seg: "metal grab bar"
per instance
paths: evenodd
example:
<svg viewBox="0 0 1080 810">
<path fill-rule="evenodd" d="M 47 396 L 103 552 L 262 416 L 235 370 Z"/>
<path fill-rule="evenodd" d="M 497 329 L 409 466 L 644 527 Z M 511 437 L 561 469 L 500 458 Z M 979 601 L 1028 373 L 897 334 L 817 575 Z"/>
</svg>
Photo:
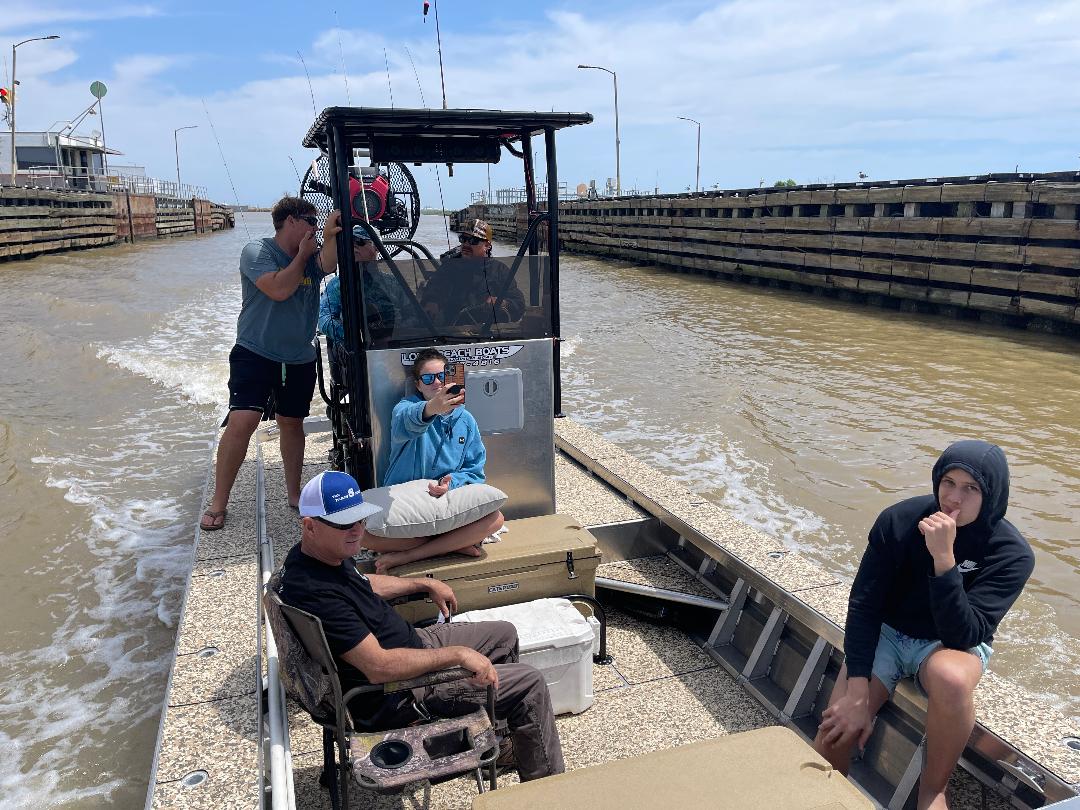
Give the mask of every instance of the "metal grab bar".
<svg viewBox="0 0 1080 810">
<path fill-rule="evenodd" d="M 593 656 L 594 663 L 604 665 L 613 664 L 613 658 L 607 654 L 606 629 L 607 625 L 606 612 L 602 605 L 596 598 L 580 593 L 573 593 L 562 597 L 573 603 L 574 601 L 584 602 L 590 605 L 600 625 L 599 650 L 597 655 Z"/>
</svg>

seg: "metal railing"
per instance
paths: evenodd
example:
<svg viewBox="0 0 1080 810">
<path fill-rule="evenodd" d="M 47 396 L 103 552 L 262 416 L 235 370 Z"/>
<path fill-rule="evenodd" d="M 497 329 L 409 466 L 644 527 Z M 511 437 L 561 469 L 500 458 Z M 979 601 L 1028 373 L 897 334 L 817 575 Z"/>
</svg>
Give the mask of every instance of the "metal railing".
<svg viewBox="0 0 1080 810">
<path fill-rule="evenodd" d="M 174 181 L 164 180 L 142 176 L 120 176 L 110 179 L 110 186 L 114 189 L 123 189 L 135 194 L 141 194 L 172 197 L 180 199 L 190 199 L 194 198 L 207 199 L 207 187 L 183 183 L 179 184 Z"/>
<path fill-rule="evenodd" d="M 102 192 L 113 191 L 127 191 L 131 193 L 187 200 L 194 198 L 208 199 L 206 187 L 142 176 L 110 175 L 96 172 L 86 167 L 60 166 L 53 164 L 42 164 L 19 170 L 19 175 L 37 188 L 84 190 Z"/>
<path fill-rule="evenodd" d="M 526 201 L 526 188 L 505 188 L 495 190 L 495 204 L 512 204 Z M 575 200 L 579 198 L 576 192 L 569 192 L 566 182 L 558 182 L 558 195 L 560 200 Z M 536 183 L 536 200 L 546 200 L 548 196 L 548 183 Z"/>
</svg>

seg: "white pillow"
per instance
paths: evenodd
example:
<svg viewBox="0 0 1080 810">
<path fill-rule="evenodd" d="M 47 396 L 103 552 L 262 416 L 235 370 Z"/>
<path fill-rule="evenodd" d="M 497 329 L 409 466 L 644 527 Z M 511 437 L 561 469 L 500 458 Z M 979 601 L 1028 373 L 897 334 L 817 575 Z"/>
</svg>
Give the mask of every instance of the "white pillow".
<svg viewBox="0 0 1080 810">
<path fill-rule="evenodd" d="M 495 487 L 485 484 L 470 484 L 452 489 L 439 498 L 432 497 L 428 491 L 428 484 L 435 482 L 424 479 L 363 491 L 363 500 L 380 507 L 384 511 L 372 515 L 367 521 L 366 530 L 376 536 L 390 538 L 422 537 L 442 534 L 473 522 L 500 509 L 507 499 L 507 495 Z"/>
</svg>

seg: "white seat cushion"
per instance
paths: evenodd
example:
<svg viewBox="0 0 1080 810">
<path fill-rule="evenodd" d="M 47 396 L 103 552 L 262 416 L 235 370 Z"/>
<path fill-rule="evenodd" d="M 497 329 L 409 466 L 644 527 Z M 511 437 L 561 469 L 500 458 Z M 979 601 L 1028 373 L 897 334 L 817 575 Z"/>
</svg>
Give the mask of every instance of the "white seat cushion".
<svg viewBox="0 0 1080 810">
<path fill-rule="evenodd" d="M 437 499 L 428 493 L 428 485 L 435 482 L 424 479 L 363 491 L 364 500 L 382 508 L 383 512 L 370 516 L 365 529 L 376 537 L 401 538 L 439 535 L 471 523 L 500 509 L 507 499 L 507 495 L 495 487 L 485 484 L 470 484 L 453 489 Z"/>
</svg>

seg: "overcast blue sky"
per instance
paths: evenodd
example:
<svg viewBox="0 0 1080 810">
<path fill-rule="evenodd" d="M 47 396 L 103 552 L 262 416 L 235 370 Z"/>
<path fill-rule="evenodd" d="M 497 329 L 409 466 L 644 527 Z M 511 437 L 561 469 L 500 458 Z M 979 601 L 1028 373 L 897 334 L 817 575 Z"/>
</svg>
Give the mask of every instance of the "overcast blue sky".
<svg viewBox="0 0 1080 810">
<path fill-rule="evenodd" d="M 448 100 L 451 107 L 588 111 L 596 122 L 560 136 L 560 175 L 570 186 L 615 175 L 612 83 L 608 74 L 575 69 L 582 61 L 618 71 L 623 186 L 681 191 L 694 182 L 696 130 L 681 115 L 702 121 L 702 186 L 745 187 L 789 177 L 801 182 L 854 180 L 860 170 L 876 180 L 1011 171 L 1054 171 L 1080 168 L 1076 130 L 1080 60 L 1080 2 L 870 2 L 858 0 L 812 3 L 774 0 L 534 3 L 443 0 L 439 5 Z M 433 12 L 424 23 L 421 0 L 369 0 L 319 8 L 297 2 L 65 2 L 54 0 L 6 0 L 0 18 L 0 82 L 9 84 L 11 42 L 56 33 L 60 41 L 28 43 L 18 49 L 19 129 L 39 129 L 72 117 L 90 102 L 89 83 L 100 79 L 110 87 L 104 105 L 107 141 L 154 176 L 174 177 L 173 128 L 197 124 L 180 135 L 183 179 L 206 186 L 215 201 L 235 201 L 212 130 L 214 126 L 241 203 L 266 204 L 298 186 L 290 156 L 302 172 L 315 154 L 299 145 L 314 117 L 311 95 L 319 108 L 335 105 L 390 106 L 386 62 L 395 106 L 422 106 L 420 86 L 428 106 L 441 105 Z M 460 206 L 487 183 L 483 167 L 461 167 L 441 183 L 447 207 Z M 506 160 L 491 170 L 493 187 L 520 186 L 520 163 Z M 433 169 L 418 169 L 425 204 L 439 204 Z M 310 89 L 298 52 L 311 75 Z"/>
</svg>

